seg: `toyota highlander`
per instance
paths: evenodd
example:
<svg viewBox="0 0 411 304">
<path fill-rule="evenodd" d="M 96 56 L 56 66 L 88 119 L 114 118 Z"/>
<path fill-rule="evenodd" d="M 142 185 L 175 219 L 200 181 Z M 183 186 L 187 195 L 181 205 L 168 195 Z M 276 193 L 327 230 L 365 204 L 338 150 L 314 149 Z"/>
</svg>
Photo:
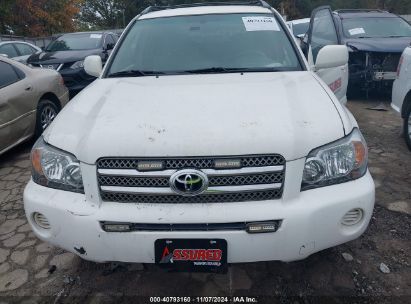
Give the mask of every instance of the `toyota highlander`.
<svg viewBox="0 0 411 304">
<path fill-rule="evenodd" d="M 367 145 L 353 116 L 315 72 L 347 65 L 348 53 L 346 46 L 330 45 L 319 50 L 313 69 L 309 66 L 281 16 L 263 1 L 254 1 L 244 4 L 186 5 L 148 8 L 130 22 L 103 69 L 101 56 L 88 56 L 84 63 L 85 71 L 99 78 L 74 98 L 55 119 L 31 150 L 32 178 L 24 192 L 25 212 L 35 234 L 42 240 L 96 262 L 115 261 L 158 264 L 179 269 L 205 271 L 224 271 L 228 263 L 276 260 L 287 261 L 299 260 L 321 250 L 358 238 L 367 228 L 374 207 L 374 184 L 367 167 Z"/>
</svg>

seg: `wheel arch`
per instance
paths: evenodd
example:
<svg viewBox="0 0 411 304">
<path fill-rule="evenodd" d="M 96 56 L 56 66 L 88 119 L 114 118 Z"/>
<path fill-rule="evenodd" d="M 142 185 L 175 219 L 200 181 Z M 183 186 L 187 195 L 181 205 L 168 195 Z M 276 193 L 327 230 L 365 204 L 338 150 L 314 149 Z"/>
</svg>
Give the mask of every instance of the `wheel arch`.
<svg viewBox="0 0 411 304">
<path fill-rule="evenodd" d="M 57 96 L 53 93 L 51 92 L 47 92 L 40 97 L 39 102 L 42 100 L 49 100 L 54 103 L 57 107 L 59 111 L 63 108 L 62 107 L 60 101 Z"/>
</svg>

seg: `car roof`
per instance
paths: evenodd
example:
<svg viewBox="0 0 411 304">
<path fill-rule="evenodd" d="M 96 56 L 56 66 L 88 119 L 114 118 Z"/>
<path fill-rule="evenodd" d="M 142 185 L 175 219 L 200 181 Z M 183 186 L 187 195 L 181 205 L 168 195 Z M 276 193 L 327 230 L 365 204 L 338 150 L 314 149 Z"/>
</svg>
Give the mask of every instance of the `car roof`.
<svg viewBox="0 0 411 304">
<path fill-rule="evenodd" d="M 6 41 L 0 41 L 0 45 L 4 44 L 13 43 L 21 43 L 36 47 L 37 47 L 37 46 L 31 43 L 23 41 L 15 40 L 10 40 Z"/>
<path fill-rule="evenodd" d="M 87 31 L 83 32 L 79 32 L 65 33 L 61 34 L 61 36 L 66 35 L 76 35 L 93 34 L 101 34 L 108 33 L 110 32 L 102 31 Z"/>
<path fill-rule="evenodd" d="M 140 16 L 138 19 L 148 19 L 165 17 L 180 16 L 194 15 L 217 14 L 243 13 L 273 13 L 269 8 L 259 6 L 241 5 L 231 5 L 223 6 L 225 5 L 217 6 L 207 5 L 205 6 L 198 6 L 178 8 L 165 9 L 156 11 L 149 12 Z"/>
<path fill-rule="evenodd" d="M 397 15 L 390 13 L 386 11 L 378 10 L 360 10 L 362 9 L 357 10 L 351 9 L 353 10 L 337 10 L 333 12 L 342 18 L 342 19 L 359 18 L 365 18 L 363 17 L 370 18 L 391 18 L 398 17 Z"/>
<path fill-rule="evenodd" d="M 288 21 L 287 23 L 298 24 L 304 23 L 308 23 L 310 22 L 310 18 L 304 18 L 302 19 L 297 19 Z"/>
</svg>

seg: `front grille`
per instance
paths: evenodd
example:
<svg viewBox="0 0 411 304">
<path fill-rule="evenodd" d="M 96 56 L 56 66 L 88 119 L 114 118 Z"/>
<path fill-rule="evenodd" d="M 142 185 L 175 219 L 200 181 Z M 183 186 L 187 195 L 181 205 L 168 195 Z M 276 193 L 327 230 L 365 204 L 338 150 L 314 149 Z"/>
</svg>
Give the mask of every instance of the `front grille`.
<svg viewBox="0 0 411 304">
<path fill-rule="evenodd" d="M 169 178 L 159 177 L 135 177 L 113 176 L 109 176 L 99 175 L 98 180 L 100 186 L 115 186 L 138 187 L 169 187 Z"/>
<path fill-rule="evenodd" d="M 218 160 L 225 159 L 241 159 L 241 167 L 254 167 L 271 166 L 284 165 L 285 161 L 283 157 L 279 155 L 266 155 L 262 156 L 235 156 L 215 158 L 174 158 L 170 159 L 166 158 L 151 158 L 148 160 L 164 161 L 166 169 L 177 169 L 194 168 L 201 169 L 214 168 L 214 163 L 217 158 Z M 97 168 L 112 169 L 136 169 L 139 161 L 145 161 L 148 159 L 142 158 L 102 158 L 97 163 Z"/>
<path fill-rule="evenodd" d="M 233 202 L 256 201 L 277 199 L 281 198 L 282 190 L 277 188 L 276 190 L 266 191 L 239 192 L 237 193 L 211 194 L 203 194 L 196 196 L 189 197 L 177 195 L 148 195 L 124 193 L 119 193 L 101 192 L 102 201 L 109 201 L 127 203 L 157 203 L 166 204 L 205 203 Z"/>
<path fill-rule="evenodd" d="M 128 232 L 135 231 L 165 231 L 169 232 L 174 231 L 235 231 L 242 230 L 246 231 L 248 224 L 256 222 L 241 222 L 219 223 L 178 223 L 174 224 L 142 223 L 125 223 L 109 222 L 102 221 L 100 224 L 103 230 L 110 232 L 110 230 L 106 229 L 106 225 L 122 225 L 126 224 L 129 228 Z M 273 220 L 267 221 L 257 222 L 260 224 L 269 223 L 275 226 L 275 230 L 270 232 L 276 232 L 281 225 L 282 220 Z"/>
<path fill-rule="evenodd" d="M 97 161 L 97 177 L 102 200 L 123 203 L 157 203 L 163 204 L 236 202 L 271 200 L 282 198 L 285 175 L 285 160 L 281 155 L 273 155 L 264 155 L 193 158 L 103 158 Z M 194 196 L 183 196 L 174 192 L 170 184 L 170 177 L 181 169 L 195 169 L 208 176 L 208 188 L 201 194 Z M 140 161 L 145 162 L 155 161 L 163 163 L 163 169 L 145 172 L 136 170 Z M 215 162 L 227 160 L 241 160 L 233 163 L 240 164 L 240 168 L 222 169 L 216 169 Z"/>
<path fill-rule="evenodd" d="M 282 183 L 284 176 L 284 172 L 273 172 L 275 173 L 261 174 L 244 175 L 230 176 L 213 176 L 209 178 L 209 182 L 210 186 L 214 186 L 237 185 L 246 185 L 261 184 Z"/>
</svg>

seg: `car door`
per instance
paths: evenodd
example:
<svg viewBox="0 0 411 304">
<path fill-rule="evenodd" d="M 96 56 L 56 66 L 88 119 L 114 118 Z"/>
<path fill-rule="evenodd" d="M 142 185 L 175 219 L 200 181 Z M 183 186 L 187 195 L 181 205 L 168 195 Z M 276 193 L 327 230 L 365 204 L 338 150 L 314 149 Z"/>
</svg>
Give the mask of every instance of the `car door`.
<svg viewBox="0 0 411 304">
<path fill-rule="evenodd" d="M 106 60 L 107 60 L 111 53 L 115 45 L 116 44 L 114 38 L 110 35 L 112 34 L 108 34 L 105 36 L 104 45 L 104 51 L 105 57 L 103 60 L 104 64 Z"/>
<path fill-rule="evenodd" d="M 23 71 L 0 59 L 0 152 L 24 139 L 32 134 L 35 117 L 35 108 L 33 109 L 35 103 L 34 99 L 32 86 Z"/>
<path fill-rule="evenodd" d="M 323 6 L 314 10 L 311 16 L 309 30 L 304 40 L 305 46 L 305 52 L 309 65 L 315 70 L 315 63 L 319 52 L 324 46 L 331 45 L 339 45 L 341 41 L 337 29 L 333 14 L 329 6 Z M 341 103 L 346 104 L 346 97 L 348 82 L 348 63 L 346 64 L 335 68 L 323 69 L 315 71 L 323 81 L 329 86 Z"/>
</svg>

